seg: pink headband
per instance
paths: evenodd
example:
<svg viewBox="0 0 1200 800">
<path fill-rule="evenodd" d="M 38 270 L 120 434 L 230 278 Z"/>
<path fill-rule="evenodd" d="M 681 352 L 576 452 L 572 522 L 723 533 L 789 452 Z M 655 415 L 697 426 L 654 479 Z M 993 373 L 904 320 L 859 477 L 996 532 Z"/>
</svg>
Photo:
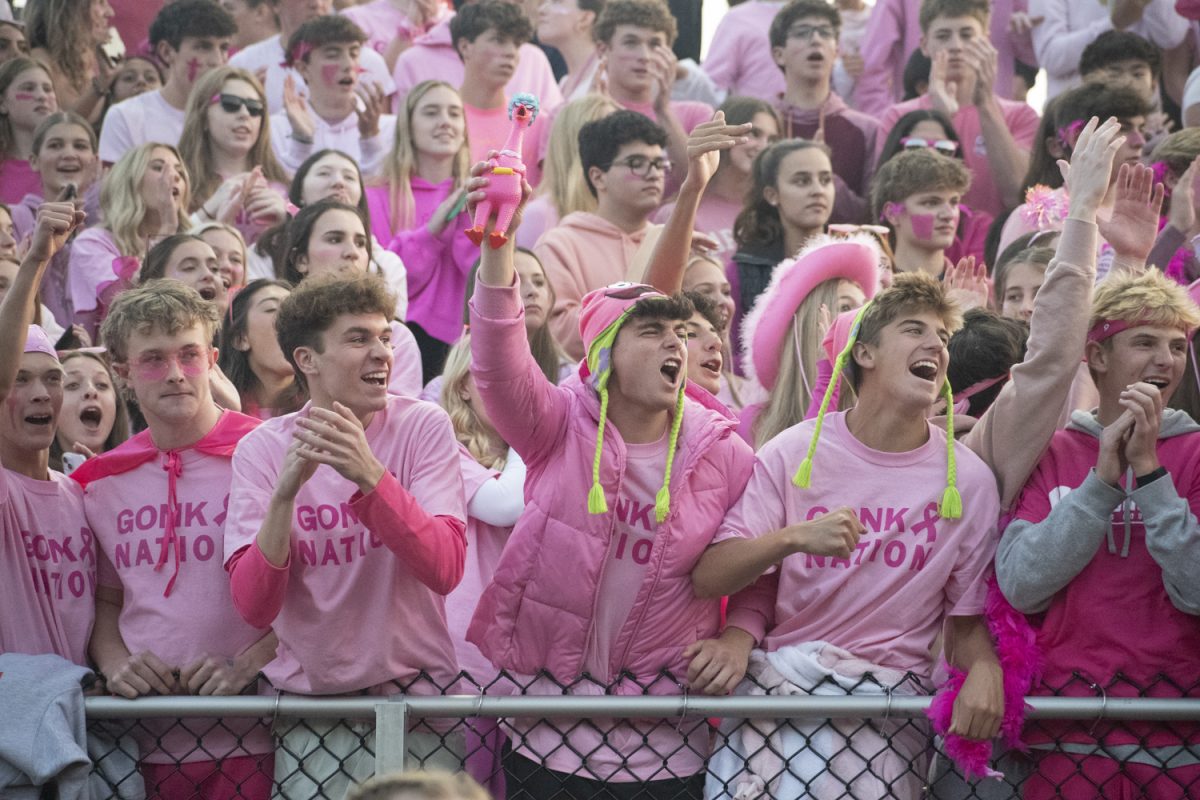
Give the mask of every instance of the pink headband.
<svg viewBox="0 0 1200 800">
<path fill-rule="evenodd" d="M 1108 321 L 1102 320 L 1095 325 L 1088 333 L 1087 342 L 1102 342 L 1128 329 L 1149 324 L 1148 322 L 1142 321 L 1129 322 L 1122 320 L 1112 320 Z"/>
<path fill-rule="evenodd" d="M 954 394 L 954 399 L 957 411 L 958 403 L 963 402 L 1003 381 L 1007 380 L 1011 374 L 1007 372 L 997 376 L 979 381 L 969 386 L 965 389 Z"/>
</svg>

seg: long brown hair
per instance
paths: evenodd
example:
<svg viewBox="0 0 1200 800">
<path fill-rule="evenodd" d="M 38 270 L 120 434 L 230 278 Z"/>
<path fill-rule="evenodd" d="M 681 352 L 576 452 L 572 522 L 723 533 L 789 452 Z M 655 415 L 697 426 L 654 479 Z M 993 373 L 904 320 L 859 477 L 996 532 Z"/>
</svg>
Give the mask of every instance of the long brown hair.
<svg viewBox="0 0 1200 800">
<path fill-rule="evenodd" d="M 777 186 L 780 169 L 785 158 L 795 152 L 815 147 L 829 156 L 830 150 L 825 144 L 801 139 L 790 139 L 773 144 L 759 153 L 754 162 L 752 186 L 743 206 L 734 223 L 734 238 L 739 248 L 783 241 L 784 229 L 778 208 L 768 202 L 765 197 L 765 188 Z"/>
<path fill-rule="evenodd" d="M 194 212 L 210 198 L 225 178 L 218 173 L 211 148 L 207 112 L 214 96 L 219 94 L 225 83 L 230 80 L 241 80 L 252 86 L 264 108 L 258 137 L 249 154 L 251 166 L 261 166 L 264 177 L 269 181 L 286 184 L 289 178 L 276 159 L 270 144 L 270 128 L 265 93 L 261 84 L 253 74 L 240 68 L 226 66 L 211 70 L 198 80 L 189 95 L 185 116 L 184 130 L 179 143 L 179 151 L 193 181 L 190 210 Z"/>
</svg>

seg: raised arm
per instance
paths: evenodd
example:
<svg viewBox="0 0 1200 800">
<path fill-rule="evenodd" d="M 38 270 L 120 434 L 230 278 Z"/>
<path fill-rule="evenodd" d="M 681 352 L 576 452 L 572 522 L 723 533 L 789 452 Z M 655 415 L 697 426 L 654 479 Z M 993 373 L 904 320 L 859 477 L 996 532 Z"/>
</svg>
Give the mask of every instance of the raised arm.
<svg viewBox="0 0 1200 800">
<path fill-rule="evenodd" d="M 83 221 L 84 215 L 69 202 L 43 203 L 38 211 L 32 240 L 28 251 L 9 290 L 0 306 L 0 400 L 7 398 L 19 370 L 29 325 L 33 323 L 37 304 L 37 291 L 53 256 L 59 251 L 76 226 Z"/>
</svg>

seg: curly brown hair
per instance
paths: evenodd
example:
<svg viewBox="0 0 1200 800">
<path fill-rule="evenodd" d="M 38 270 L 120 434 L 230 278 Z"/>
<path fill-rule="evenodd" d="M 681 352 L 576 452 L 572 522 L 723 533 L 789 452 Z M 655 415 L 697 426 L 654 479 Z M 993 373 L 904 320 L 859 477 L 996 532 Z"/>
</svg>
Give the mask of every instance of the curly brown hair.
<svg viewBox="0 0 1200 800">
<path fill-rule="evenodd" d="M 672 46 L 678 33 L 677 24 L 666 3 L 661 0 L 613 0 L 606 3 L 593 28 L 593 38 L 598 43 L 610 43 L 617 27 L 621 25 L 627 25 L 644 28 L 663 33 L 667 37 L 667 46 Z"/>
<path fill-rule="evenodd" d="M 879 219 L 888 203 L 899 202 L 919 192 L 949 189 L 965 192 L 970 186 L 971 176 L 969 171 L 960 160 L 942 155 L 925 148 L 901 152 L 881 166 L 872 180 L 870 195 L 873 218 Z"/>
<path fill-rule="evenodd" d="M 307 347 L 319 353 L 324 351 L 323 335 L 334 323 L 338 316 L 349 314 L 380 314 L 391 321 L 395 313 L 396 300 L 379 277 L 371 274 L 362 274 L 349 277 L 335 275 L 319 276 L 305 280 L 280 304 L 276 319 L 276 334 L 283 354 L 293 368 L 298 383 L 307 390 L 307 383 L 295 360 L 294 353 L 297 348 Z"/>
</svg>

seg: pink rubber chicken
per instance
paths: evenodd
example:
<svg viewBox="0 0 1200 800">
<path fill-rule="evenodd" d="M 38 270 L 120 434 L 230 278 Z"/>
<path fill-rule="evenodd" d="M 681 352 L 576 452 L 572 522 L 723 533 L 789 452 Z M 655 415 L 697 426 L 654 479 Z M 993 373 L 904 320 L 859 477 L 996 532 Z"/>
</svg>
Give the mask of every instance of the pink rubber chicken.
<svg viewBox="0 0 1200 800">
<path fill-rule="evenodd" d="M 503 149 L 497 155 L 486 162 L 489 184 L 485 190 L 487 197 L 476 205 L 472 226 L 464 232 L 477 247 L 482 245 L 487 220 L 495 210 L 496 223 L 488 238 L 488 244 L 496 250 L 508 241 L 507 229 L 520 202 L 522 191 L 521 187 L 526 171 L 521 155 L 523 136 L 538 114 L 539 101 L 533 94 L 519 93 L 513 97 L 509 104 L 509 116 L 512 121 L 512 128 Z"/>
</svg>

